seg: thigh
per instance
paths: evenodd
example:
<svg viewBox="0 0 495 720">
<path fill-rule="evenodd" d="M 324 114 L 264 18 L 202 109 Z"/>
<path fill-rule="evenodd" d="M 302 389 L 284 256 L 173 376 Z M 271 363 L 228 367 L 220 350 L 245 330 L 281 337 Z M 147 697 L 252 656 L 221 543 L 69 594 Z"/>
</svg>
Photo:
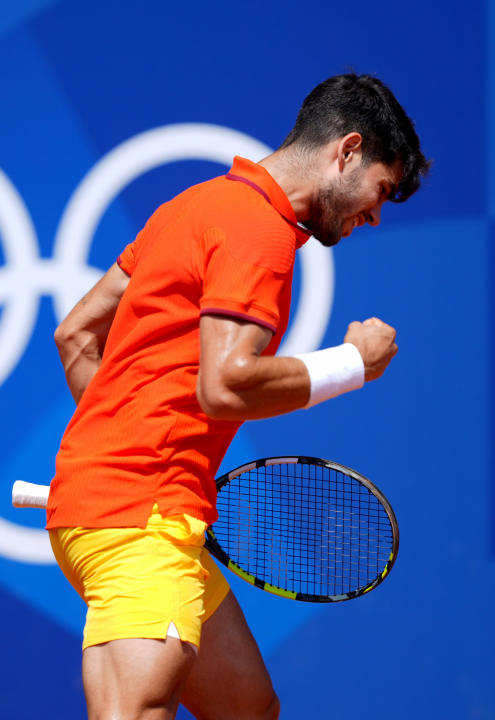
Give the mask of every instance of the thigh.
<svg viewBox="0 0 495 720">
<path fill-rule="evenodd" d="M 122 639 L 86 648 L 83 654 L 83 679 L 88 709 L 89 720 L 95 720 L 103 718 L 118 718 L 122 720 L 172 720 L 175 716 L 183 683 L 196 657 L 195 650 L 174 637 L 166 640 L 140 639 Z"/>
<path fill-rule="evenodd" d="M 275 720 L 278 716 L 278 700 L 274 692 L 271 680 L 255 640 L 250 631 L 243 614 L 231 590 L 214 614 L 203 626 L 199 656 L 185 682 L 181 697 L 181 701 L 193 714 L 199 720 Z"/>
</svg>

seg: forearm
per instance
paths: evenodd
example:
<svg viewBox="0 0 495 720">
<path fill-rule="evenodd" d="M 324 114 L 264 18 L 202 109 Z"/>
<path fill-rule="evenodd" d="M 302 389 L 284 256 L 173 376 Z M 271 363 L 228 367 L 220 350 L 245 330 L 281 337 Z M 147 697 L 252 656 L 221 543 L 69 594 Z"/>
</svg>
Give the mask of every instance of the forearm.
<svg viewBox="0 0 495 720">
<path fill-rule="evenodd" d="M 55 339 L 65 374 L 68 386 L 77 405 L 83 393 L 100 366 L 101 360 L 101 355 L 97 337 L 89 332 L 68 333 L 62 324 L 55 333 Z"/>
<path fill-rule="evenodd" d="M 75 306 L 55 331 L 55 340 L 65 372 L 68 385 L 77 404 L 83 393 L 100 366 L 103 352 L 108 334 L 119 303 L 129 281 L 129 276 L 115 263 L 103 277 Z"/>
<path fill-rule="evenodd" d="M 300 355 L 292 358 L 260 357 L 252 355 L 242 361 L 238 358 L 228 365 L 229 371 L 223 373 L 224 390 L 223 395 L 214 395 L 220 400 L 218 411 L 224 419 L 256 419 L 281 414 L 303 407 L 309 407 L 344 393 L 360 388 L 364 384 L 365 370 L 361 355 L 357 348 L 350 342 L 338 346 Z"/>
</svg>

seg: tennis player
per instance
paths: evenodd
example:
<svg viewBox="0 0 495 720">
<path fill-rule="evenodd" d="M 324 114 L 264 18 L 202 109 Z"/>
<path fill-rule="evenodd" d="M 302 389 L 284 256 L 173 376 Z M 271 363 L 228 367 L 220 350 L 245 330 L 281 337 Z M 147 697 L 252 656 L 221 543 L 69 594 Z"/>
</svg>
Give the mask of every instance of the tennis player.
<svg viewBox="0 0 495 720">
<path fill-rule="evenodd" d="M 56 331 L 55 338 L 77 408 L 62 438 L 48 504 L 47 525 L 59 565 L 88 606 L 83 645 L 83 678 L 90 720 L 162 720 L 174 718 L 180 701 L 200 720 L 270 720 L 279 716 L 279 703 L 256 644 L 228 584 L 203 547 L 205 527 L 216 520 L 214 475 L 237 429 L 244 420 L 272 416 L 313 405 L 359 387 L 381 375 L 397 351 L 394 329 L 377 318 L 351 323 L 342 345 L 295 357 L 274 357 L 287 326 L 295 252 L 313 235 L 328 247 L 366 223 L 377 227 L 385 201 L 404 202 L 417 188 L 428 167 L 413 125 L 389 89 L 376 78 L 351 74 L 330 78 L 314 89 L 304 102 L 293 130 L 278 150 L 257 164 L 236 156 L 230 173 L 189 189 L 159 208 L 98 284 L 74 308 Z"/>
</svg>

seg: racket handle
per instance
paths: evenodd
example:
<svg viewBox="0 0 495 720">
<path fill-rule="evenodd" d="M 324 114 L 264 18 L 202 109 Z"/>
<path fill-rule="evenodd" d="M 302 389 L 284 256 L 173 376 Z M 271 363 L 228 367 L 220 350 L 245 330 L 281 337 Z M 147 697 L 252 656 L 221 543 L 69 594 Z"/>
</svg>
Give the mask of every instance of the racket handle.
<svg viewBox="0 0 495 720">
<path fill-rule="evenodd" d="M 14 482 L 12 490 L 12 503 L 14 507 L 21 508 L 25 507 L 36 508 L 46 508 L 49 494 L 50 486 L 31 483 L 20 480 Z"/>
</svg>

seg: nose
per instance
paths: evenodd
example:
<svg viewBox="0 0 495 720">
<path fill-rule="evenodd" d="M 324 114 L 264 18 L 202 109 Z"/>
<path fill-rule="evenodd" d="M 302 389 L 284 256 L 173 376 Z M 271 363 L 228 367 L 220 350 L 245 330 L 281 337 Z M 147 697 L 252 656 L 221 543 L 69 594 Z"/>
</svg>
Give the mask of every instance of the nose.
<svg viewBox="0 0 495 720">
<path fill-rule="evenodd" d="M 368 222 L 372 227 L 376 227 L 380 224 L 381 216 L 381 205 L 377 205 L 368 212 L 367 217 Z"/>
</svg>

